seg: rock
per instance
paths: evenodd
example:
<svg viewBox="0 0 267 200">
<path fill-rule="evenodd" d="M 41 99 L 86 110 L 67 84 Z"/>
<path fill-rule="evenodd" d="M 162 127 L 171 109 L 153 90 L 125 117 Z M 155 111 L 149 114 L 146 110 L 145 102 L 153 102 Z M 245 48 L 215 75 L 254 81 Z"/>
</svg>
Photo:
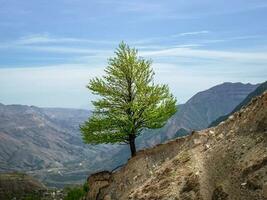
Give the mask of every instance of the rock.
<svg viewBox="0 0 267 200">
<path fill-rule="evenodd" d="M 133 177 L 133 180 L 136 181 L 138 177 L 137 175 Z"/>
<path fill-rule="evenodd" d="M 240 184 L 242 185 L 240 186 L 244 186 L 248 183 L 244 182 Z"/>
<path fill-rule="evenodd" d="M 221 121 L 219 125 L 223 125 L 225 122 L 226 121 L 222 121 L 222 123 Z"/>
<path fill-rule="evenodd" d="M 222 186 L 220 186 L 216 188 L 213 192 L 212 196 L 212 200 L 226 200 L 230 199 L 228 197 L 229 195 L 223 190 Z"/>
<path fill-rule="evenodd" d="M 87 200 L 95 200 L 97 197 L 101 188 L 105 187 L 109 185 L 109 181 L 110 179 L 111 173 L 107 171 L 102 171 L 104 172 L 100 172 L 93 175 L 88 178 L 88 186 L 89 184 L 90 191 L 87 196 Z"/>
<path fill-rule="evenodd" d="M 213 130 L 209 130 L 209 134 L 213 137 L 215 137 L 215 132 Z"/>
<path fill-rule="evenodd" d="M 267 199 L 267 184 L 266 182 L 263 186 L 262 190 L 263 192 L 263 197 Z"/>
<path fill-rule="evenodd" d="M 195 145 L 198 145 L 202 143 L 203 142 L 199 139 L 194 139 L 193 141 Z"/>
<path fill-rule="evenodd" d="M 111 195 L 105 195 L 104 199 L 102 200 L 112 200 L 110 196 Z"/>
<path fill-rule="evenodd" d="M 233 115 L 229 116 L 228 120 L 229 119 L 230 120 L 234 119 L 234 116 Z"/>
<path fill-rule="evenodd" d="M 223 134 L 219 134 L 218 137 L 218 138 L 223 139 L 224 137 L 224 135 Z"/>
<path fill-rule="evenodd" d="M 205 150 L 209 150 L 210 149 L 210 145 L 209 144 L 205 144 L 204 149 Z"/>
</svg>

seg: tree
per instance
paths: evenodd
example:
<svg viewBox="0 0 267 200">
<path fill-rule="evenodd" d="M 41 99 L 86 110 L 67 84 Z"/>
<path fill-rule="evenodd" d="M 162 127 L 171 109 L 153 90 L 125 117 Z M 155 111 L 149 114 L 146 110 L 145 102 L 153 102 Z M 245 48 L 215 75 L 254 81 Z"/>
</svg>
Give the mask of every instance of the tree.
<svg viewBox="0 0 267 200">
<path fill-rule="evenodd" d="M 176 111 L 176 100 L 170 92 L 167 85 L 156 85 L 154 82 L 154 73 L 151 67 L 151 61 L 138 56 L 138 51 L 122 42 L 116 50 L 114 57 L 109 59 L 107 68 L 103 71 L 107 74 L 100 78 L 91 79 L 87 87 L 95 94 L 102 98 L 91 102 L 95 108 L 91 117 L 80 127 L 83 137 L 84 142 L 92 144 L 109 143 L 114 143 L 129 144 L 132 156 L 136 156 L 135 138 L 140 135 L 143 129 L 150 129 L 161 128 Z"/>
</svg>

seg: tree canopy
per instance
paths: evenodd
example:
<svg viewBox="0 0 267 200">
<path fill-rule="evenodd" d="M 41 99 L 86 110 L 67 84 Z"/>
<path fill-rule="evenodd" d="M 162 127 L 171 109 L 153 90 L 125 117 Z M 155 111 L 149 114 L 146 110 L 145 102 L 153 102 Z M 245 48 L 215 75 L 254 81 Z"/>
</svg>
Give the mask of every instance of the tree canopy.
<svg viewBox="0 0 267 200">
<path fill-rule="evenodd" d="M 152 63 L 151 61 L 138 56 L 138 52 L 135 48 L 131 48 L 126 44 L 123 41 L 116 50 L 114 56 L 108 60 L 108 65 L 105 69 L 105 75 L 100 78 L 95 78 L 91 79 L 87 87 L 94 94 L 99 96 L 98 100 L 92 102 L 94 108 L 92 116 L 80 127 L 83 136 L 83 140 L 87 143 L 93 144 L 108 143 L 123 143 L 130 144 L 132 155 L 135 156 L 135 138 L 140 135 L 143 129 L 153 129 L 163 127 L 167 121 L 176 111 L 176 100 L 170 92 L 167 85 L 158 85 L 154 83 L 154 72 L 151 67 Z"/>
</svg>

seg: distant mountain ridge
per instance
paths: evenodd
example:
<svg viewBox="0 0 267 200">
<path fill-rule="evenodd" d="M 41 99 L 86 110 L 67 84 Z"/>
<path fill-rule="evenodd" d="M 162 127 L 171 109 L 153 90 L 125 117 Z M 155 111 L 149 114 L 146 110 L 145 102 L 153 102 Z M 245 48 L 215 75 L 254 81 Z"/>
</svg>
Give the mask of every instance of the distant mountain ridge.
<svg viewBox="0 0 267 200">
<path fill-rule="evenodd" d="M 253 85 L 254 84 L 232 83 L 227 82 L 222 84 L 215 86 L 209 89 L 198 93 L 191 98 L 184 104 L 178 106 L 178 111 L 168 122 L 162 129 L 154 130 L 144 134 L 146 140 L 140 141 L 141 146 L 152 146 L 156 144 L 161 143 L 167 140 L 175 137 L 184 135 L 186 131 L 190 132 L 194 130 L 200 130 L 208 127 L 210 124 L 212 122 L 219 117 L 229 113 L 242 101 L 246 98 L 248 94 L 255 90 L 259 84 Z"/>
<path fill-rule="evenodd" d="M 209 126 L 210 127 L 216 126 L 221 122 L 225 120 L 232 114 L 236 112 L 242 108 L 242 107 L 247 105 L 252 99 L 253 98 L 262 94 L 267 90 L 267 81 L 265 81 L 265 82 L 261 84 L 254 90 L 239 104 L 228 114 L 223 116 L 221 116 L 211 123 Z"/>
<path fill-rule="evenodd" d="M 50 186 L 60 186 L 70 183 L 79 183 L 85 179 L 89 174 L 99 170 L 111 170 L 120 165 L 126 162 L 129 157 L 129 150 L 128 146 L 114 145 L 87 145 L 82 142 L 81 135 L 79 131 L 79 124 L 83 123 L 90 115 L 89 110 L 75 109 L 53 108 L 41 108 L 33 106 L 15 105 L 8 105 L 0 104 L 0 171 L 24 171 L 29 173 Z M 143 135 L 139 137 L 137 142 L 139 149 L 161 143 L 178 136 L 184 135 L 193 130 L 198 130 L 207 127 L 211 122 L 219 117 L 228 113 L 232 110 L 252 91 L 257 87 L 257 85 L 237 83 L 225 83 L 194 95 L 187 103 L 178 106 L 179 110 L 162 129 L 146 131 Z"/>
</svg>

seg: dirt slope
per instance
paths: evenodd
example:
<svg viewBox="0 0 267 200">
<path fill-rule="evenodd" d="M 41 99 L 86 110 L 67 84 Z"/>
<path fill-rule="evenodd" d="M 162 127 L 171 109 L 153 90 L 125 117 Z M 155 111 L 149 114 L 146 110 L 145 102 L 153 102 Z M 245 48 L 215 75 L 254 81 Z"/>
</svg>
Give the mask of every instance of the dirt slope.
<svg viewBox="0 0 267 200">
<path fill-rule="evenodd" d="M 87 200 L 103 199 L 108 200 L 125 200 L 129 199 L 136 200 L 176 200 L 181 199 L 188 200 L 192 199 L 217 200 L 256 200 L 267 199 L 267 91 L 261 96 L 256 98 L 246 107 L 232 115 L 227 120 L 216 127 L 193 133 L 189 136 L 177 139 L 150 149 L 139 152 L 136 157 L 130 159 L 126 165 L 118 171 L 113 173 L 107 172 L 100 172 L 89 177 L 88 180 L 90 191 L 87 196 Z"/>
</svg>

